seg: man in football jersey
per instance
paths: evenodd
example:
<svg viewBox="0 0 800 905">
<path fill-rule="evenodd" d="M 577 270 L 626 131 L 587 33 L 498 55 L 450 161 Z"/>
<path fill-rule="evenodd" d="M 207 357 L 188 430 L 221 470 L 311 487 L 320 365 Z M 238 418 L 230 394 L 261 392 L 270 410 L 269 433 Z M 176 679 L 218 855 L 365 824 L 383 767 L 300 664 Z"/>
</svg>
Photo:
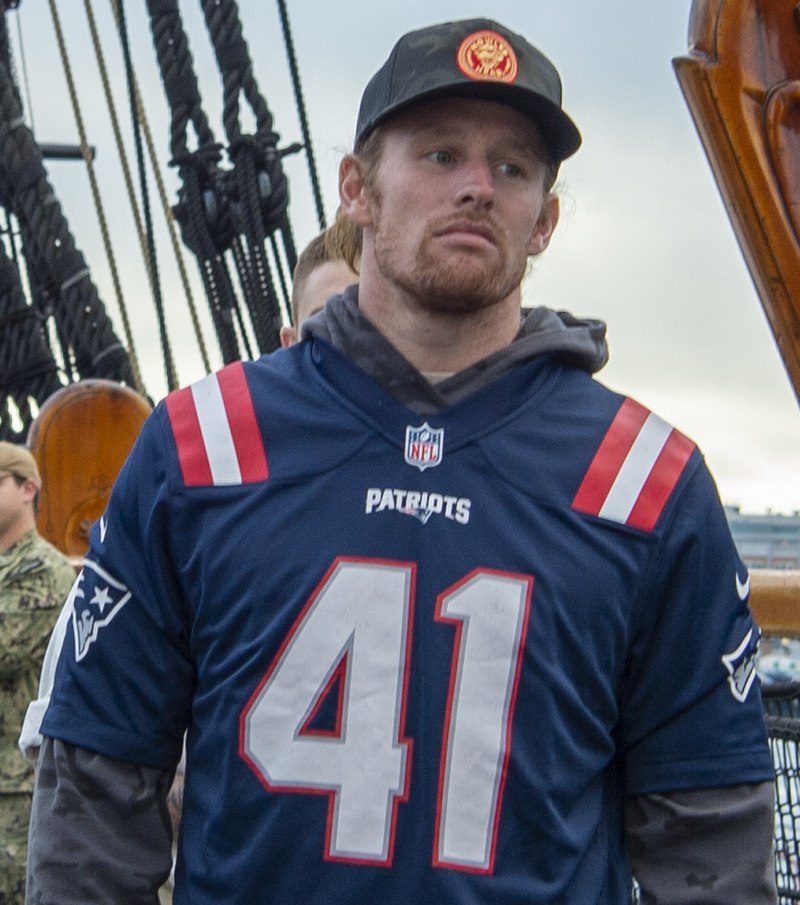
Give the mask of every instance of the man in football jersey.
<svg viewBox="0 0 800 905">
<path fill-rule="evenodd" d="M 772 770 L 754 664 L 759 633 L 747 604 L 749 585 L 710 475 L 694 443 L 634 400 L 611 392 L 592 377 L 608 358 L 603 323 L 541 308 L 521 312 L 519 286 L 529 258 L 547 248 L 559 215 L 552 187 L 559 164 L 578 149 L 581 135 L 562 107 L 559 73 L 535 47 L 497 22 L 475 19 L 432 26 L 402 36 L 362 96 L 354 150 L 340 165 L 341 206 L 363 235 L 359 281 L 304 324 L 301 342 L 255 362 L 237 363 L 167 397 L 143 428 L 93 536 L 45 721 L 29 853 L 32 902 L 151 902 L 169 867 L 169 831 L 163 801 L 186 734 L 186 779 L 175 890 L 175 903 L 476 904 L 624 905 L 635 874 L 646 902 L 662 905 L 765 905 L 776 902 L 772 866 Z"/>
</svg>

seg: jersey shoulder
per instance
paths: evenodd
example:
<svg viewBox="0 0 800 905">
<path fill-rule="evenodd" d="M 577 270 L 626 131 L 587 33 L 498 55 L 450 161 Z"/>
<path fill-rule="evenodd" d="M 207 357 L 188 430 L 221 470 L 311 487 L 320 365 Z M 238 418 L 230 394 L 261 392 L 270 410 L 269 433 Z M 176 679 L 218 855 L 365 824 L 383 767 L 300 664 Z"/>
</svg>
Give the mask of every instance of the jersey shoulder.
<svg viewBox="0 0 800 905">
<path fill-rule="evenodd" d="M 312 363 L 309 351 L 304 343 L 287 350 L 281 350 L 251 362 L 235 362 L 166 397 L 162 405 L 167 424 L 166 431 L 178 463 L 179 481 L 184 487 L 237 486 L 264 482 L 269 479 L 295 480 L 314 471 L 327 470 L 352 456 L 363 442 L 364 423 L 353 409 L 343 404 Z"/>
<path fill-rule="evenodd" d="M 629 397 L 623 397 L 611 418 L 588 443 L 588 451 L 593 453 L 572 501 L 572 506 L 576 511 L 606 519 L 648 532 L 654 529 L 696 451 L 694 442 L 639 402 Z"/>
<path fill-rule="evenodd" d="M 681 487 L 703 460 L 693 441 L 636 399 L 614 392 L 584 373 L 568 370 L 553 382 L 552 388 L 486 444 L 494 465 L 545 502 L 568 508 L 578 514 L 649 533 L 653 531 Z"/>
</svg>

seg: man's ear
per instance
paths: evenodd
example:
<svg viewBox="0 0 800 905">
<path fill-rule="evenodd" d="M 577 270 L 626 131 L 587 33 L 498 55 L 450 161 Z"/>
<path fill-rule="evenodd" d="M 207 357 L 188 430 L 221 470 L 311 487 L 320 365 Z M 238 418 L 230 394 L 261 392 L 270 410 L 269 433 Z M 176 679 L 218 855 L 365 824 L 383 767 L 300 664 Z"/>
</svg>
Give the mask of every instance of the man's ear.
<svg viewBox="0 0 800 905">
<path fill-rule="evenodd" d="M 31 478 L 27 478 L 22 485 L 23 498 L 27 501 L 34 501 L 39 491 L 39 489 L 35 481 Z"/>
<path fill-rule="evenodd" d="M 351 221 L 357 226 L 364 227 L 372 224 L 371 206 L 365 190 L 365 181 L 362 163 L 353 155 L 347 155 L 341 160 L 339 168 L 339 192 L 341 208 Z"/>
<path fill-rule="evenodd" d="M 280 327 L 280 343 L 282 348 L 287 348 L 295 344 L 298 340 L 298 330 L 293 326 L 287 326 L 285 325 Z"/>
<path fill-rule="evenodd" d="M 546 198 L 530 240 L 528 255 L 533 256 L 540 254 L 548 247 L 551 237 L 559 219 L 560 208 L 559 197 L 551 194 Z"/>
</svg>

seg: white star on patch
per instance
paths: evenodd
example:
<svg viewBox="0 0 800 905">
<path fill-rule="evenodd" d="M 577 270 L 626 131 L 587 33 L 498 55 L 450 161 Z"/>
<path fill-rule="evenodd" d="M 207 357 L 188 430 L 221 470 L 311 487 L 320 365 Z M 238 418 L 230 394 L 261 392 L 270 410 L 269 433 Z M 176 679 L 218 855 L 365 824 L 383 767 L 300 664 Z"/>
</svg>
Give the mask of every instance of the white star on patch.
<svg viewBox="0 0 800 905">
<path fill-rule="evenodd" d="M 101 615 L 103 614 L 105 606 L 110 605 L 113 601 L 112 595 L 110 594 L 108 586 L 97 587 L 90 603 L 97 604 Z"/>
</svg>

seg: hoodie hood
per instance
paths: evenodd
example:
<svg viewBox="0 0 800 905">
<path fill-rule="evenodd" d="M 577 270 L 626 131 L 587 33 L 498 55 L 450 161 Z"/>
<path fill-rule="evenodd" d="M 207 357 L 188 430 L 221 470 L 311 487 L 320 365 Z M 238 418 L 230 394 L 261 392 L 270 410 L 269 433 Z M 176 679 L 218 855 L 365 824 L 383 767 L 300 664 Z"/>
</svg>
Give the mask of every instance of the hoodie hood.
<svg viewBox="0 0 800 905">
<path fill-rule="evenodd" d="M 452 405 L 523 363 L 543 355 L 555 356 L 558 360 L 591 373 L 599 371 L 608 360 L 605 325 L 601 320 L 577 318 L 567 312 L 540 307 L 522 310 L 521 331 L 511 344 L 463 370 L 434 384 L 429 381 L 408 362 L 361 312 L 358 306 L 358 285 L 347 287 L 343 295 L 331 297 L 323 310 L 304 322 L 300 339 L 316 338 L 327 342 L 372 377 L 400 402 L 421 415 L 433 414 Z"/>
</svg>

